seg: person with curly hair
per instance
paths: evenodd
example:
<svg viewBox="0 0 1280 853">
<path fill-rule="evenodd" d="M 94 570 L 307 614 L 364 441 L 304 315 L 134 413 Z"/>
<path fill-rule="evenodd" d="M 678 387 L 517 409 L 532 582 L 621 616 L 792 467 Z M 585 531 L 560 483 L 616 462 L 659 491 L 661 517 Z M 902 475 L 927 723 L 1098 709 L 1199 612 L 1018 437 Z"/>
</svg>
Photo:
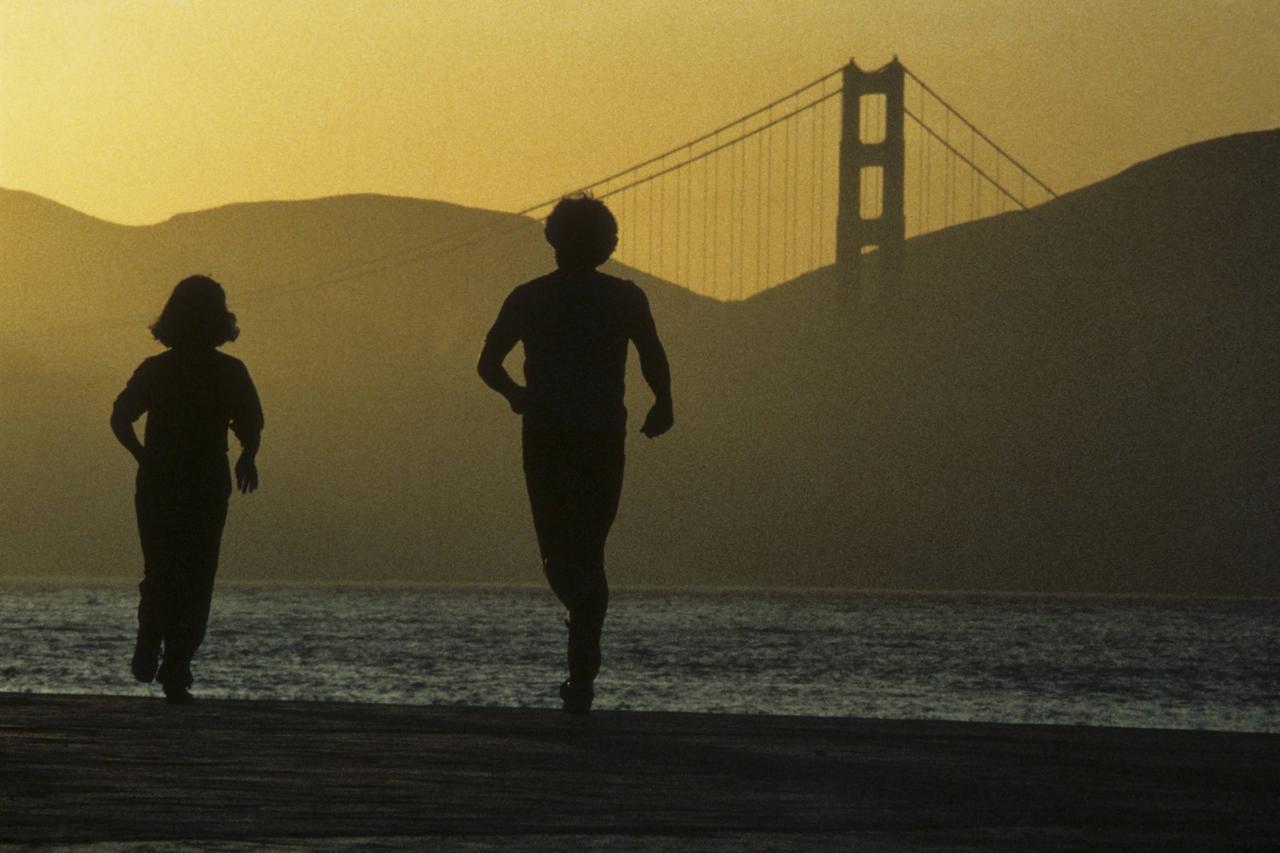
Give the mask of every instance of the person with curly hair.
<svg viewBox="0 0 1280 853">
<path fill-rule="evenodd" d="M 635 343 L 643 376 L 656 398 L 639 431 L 652 439 L 668 431 L 674 422 L 669 365 L 644 293 L 635 283 L 598 271 L 617 246 L 618 228 L 606 204 L 587 195 L 562 198 L 546 220 L 545 237 L 555 251 L 556 271 L 518 286 L 507 298 L 486 338 L 477 368 L 482 381 L 505 398 L 513 411 L 522 416 L 523 467 L 544 573 L 552 589 L 568 611 L 568 679 L 559 688 L 565 712 L 588 714 L 594 697 L 594 682 L 601 665 L 600 639 L 610 596 L 604 568 L 605 543 L 618 507 L 623 478 L 627 410 L 624 406 L 624 382 L 628 343 Z M 523 343 L 525 386 L 514 381 L 502 364 L 517 342 Z"/>
<path fill-rule="evenodd" d="M 140 584 L 137 639 L 131 663 L 132 675 L 141 682 L 159 681 L 169 704 L 185 704 L 193 701 L 191 661 L 205 636 L 221 540 L 232 486 L 227 456 L 229 428 L 243 447 L 235 466 L 235 479 L 241 493 L 253 492 L 259 483 L 256 461 L 264 419 L 256 388 L 244 363 L 217 348 L 238 338 L 239 330 L 220 283 L 206 276 L 191 276 L 178 283 L 150 332 L 167 350 L 142 362 L 115 401 L 110 421 L 114 435 L 137 462 L 135 506 L 144 562 L 144 577 Z M 140 443 L 132 424 L 146 413 L 145 438 Z"/>
</svg>

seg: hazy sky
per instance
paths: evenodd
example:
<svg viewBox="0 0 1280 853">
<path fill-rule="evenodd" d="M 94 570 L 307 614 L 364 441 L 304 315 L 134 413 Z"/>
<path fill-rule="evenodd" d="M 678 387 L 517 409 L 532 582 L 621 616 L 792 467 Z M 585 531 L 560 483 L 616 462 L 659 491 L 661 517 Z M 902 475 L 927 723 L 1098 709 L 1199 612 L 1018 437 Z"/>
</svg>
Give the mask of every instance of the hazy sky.
<svg viewBox="0 0 1280 853">
<path fill-rule="evenodd" d="M 237 201 L 373 192 L 442 199 L 497 209 L 517 209 L 616 170 L 745 113 L 855 57 L 865 66 L 879 66 L 894 54 L 1058 190 L 1082 185 L 1173 147 L 1214 136 L 1280 126 L 1280 0 L 790 0 L 779 2 L 704 0 L 349 0 L 0 0 L 0 186 L 36 192 L 111 221 L 148 224 L 180 212 Z"/>
</svg>

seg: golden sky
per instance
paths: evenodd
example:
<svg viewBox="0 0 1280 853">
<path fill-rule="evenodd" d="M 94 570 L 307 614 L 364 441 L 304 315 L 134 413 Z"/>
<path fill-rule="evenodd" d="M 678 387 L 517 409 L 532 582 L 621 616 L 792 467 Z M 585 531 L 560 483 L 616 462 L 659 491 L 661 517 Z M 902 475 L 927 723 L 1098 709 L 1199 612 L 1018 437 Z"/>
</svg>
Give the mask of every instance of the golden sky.
<svg viewBox="0 0 1280 853">
<path fill-rule="evenodd" d="M 739 0 L 346 0 L 0 0 L 0 186 L 34 192 L 111 221 L 140 224 L 229 202 L 371 192 L 439 199 L 495 209 L 519 209 L 645 158 L 742 114 L 856 57 L 864 67 L 880 65 L 894 55 L 1057 190 L 1071 189 L 1176 146 L 1225 134 L 1280 126 L 1280 0 Z"/>
</svg>

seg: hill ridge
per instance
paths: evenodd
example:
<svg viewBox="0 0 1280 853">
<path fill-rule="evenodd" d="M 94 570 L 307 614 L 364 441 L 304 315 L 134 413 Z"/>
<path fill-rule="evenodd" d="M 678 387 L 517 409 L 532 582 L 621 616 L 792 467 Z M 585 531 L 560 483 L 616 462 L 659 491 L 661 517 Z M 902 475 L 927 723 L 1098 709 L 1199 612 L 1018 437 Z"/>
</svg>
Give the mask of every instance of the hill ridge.
<svg viewBox="0 0 1280 853">
<path fill-rule="evenodd" d="M 1122 239 L 1109 255 L 1061 215 L 1005 215 L 911 241 L 907 289 L 899 306 L 849 307 L 829 267 L 744 302 L 718 302 L 636 273 L 647 292 L 673 364 L 677 425 L 669 437 L 628 442 L 628 483 L 610 547 L 611 579 L 621 585 L 748 585 L 956 590 L 1280 595 L 1280 315 L 1280 201 L 1253 167 L 1267 163 L 1275 137 L 1265 132 L 1223 142 L 1227 167 L 1206 184 L 1178 158 L 1156 161 L 1145 184 L 1112 178 L 1080 196 L 1078 209 Z M 260 493 L 235 503 L 225 545 L 224 579 L 535 582 L 540 578 L 519 468 L 519 423 L 473 374 L 479 346 L 507 291 L 551 267 L 551 254 L 533 220 L 504 237 L 440 251 L 414 265 L 375 267 L 358 288 L 325 286 L 323 273 L 496 214 L 468 208 L 420 207 L 415 199 L 404 216 L 331 218 L 316 202 L 294 201 L 263 218 L 246 206 L 173 220 L 160 228 L 78 229 L 51 217 L 22 234 L 0 233 L 0 312 L 5 323 L 0 442 L 14 489 L 0 495 L 0 573 L 134 576 L 138 565 L 128 498 L 133 471 L 105 429 L 106 410 L 133 366 L 156 348 L 143 323 L 88 328 L 105 316 L 153 316 L 178 278 L 200 269 L 225 281 L 244 333 L 232 351 L 252 369 L 268 411 Z M 633 426 L 650 402 L 633 363 L 627 379 Z M 251 298 L 273 282 L 291 283 L 273 298 Z M 74 321 L 82 325 L 54 339 L 40 333 Z M 335 196 L 331 204 L 357 211 L 367 202 Z"/>
</svg>

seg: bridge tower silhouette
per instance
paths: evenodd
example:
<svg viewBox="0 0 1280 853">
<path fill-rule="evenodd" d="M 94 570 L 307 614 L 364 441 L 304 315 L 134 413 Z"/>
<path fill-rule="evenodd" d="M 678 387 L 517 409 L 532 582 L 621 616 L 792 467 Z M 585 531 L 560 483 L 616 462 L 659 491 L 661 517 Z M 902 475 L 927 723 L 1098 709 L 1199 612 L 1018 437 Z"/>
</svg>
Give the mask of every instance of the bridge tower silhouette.
<svg viewBox="0 0 1280 853">
<path fill-rule="evenodd" d="M 876 71 L 862 70 L 853 59 L 842 70 L 842 118 L 838 172 L 838 200 L 835 258 L 839 276 L 847 291 L 858 297 L 872 275 L 881 296 L 891 299 L 901 294 L 904 246 L 906 238 L 905 199 L 905 69 L 895 56 L 891 62 Z"/>
</svg>

